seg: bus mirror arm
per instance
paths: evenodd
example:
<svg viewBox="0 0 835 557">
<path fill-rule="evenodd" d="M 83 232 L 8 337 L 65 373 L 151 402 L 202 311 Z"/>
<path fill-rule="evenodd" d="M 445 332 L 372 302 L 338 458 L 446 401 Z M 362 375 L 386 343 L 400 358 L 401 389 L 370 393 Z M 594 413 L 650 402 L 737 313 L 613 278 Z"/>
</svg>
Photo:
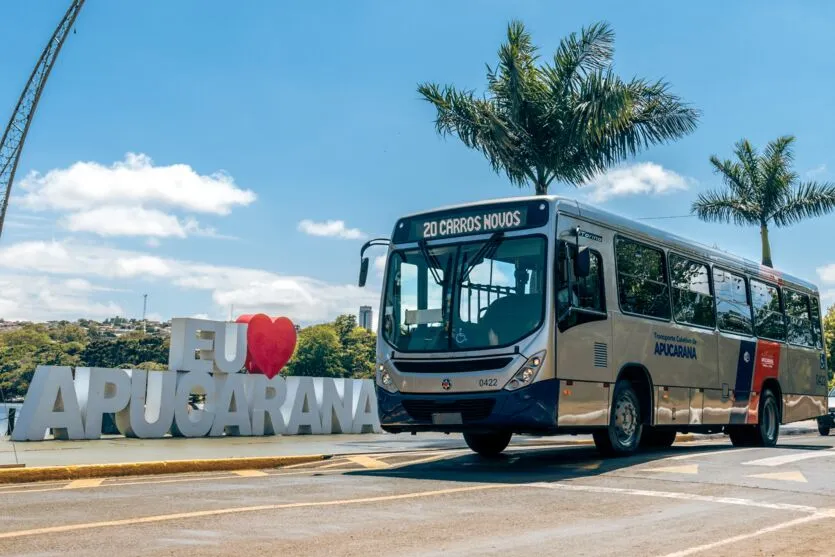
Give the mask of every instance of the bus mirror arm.
<svg viewBox="0 0 835 557">
<path fill-rule="evenodd" d="M 361 263 L 358 284 L 359 287 L 364 287 L 366 283 L 367 279 L 369 260 L 365 255 L 366 250 L 373 246 L 388 246 L 392 242 L 387 238 L 376 238 L 371 240 L 370 240 L 363 245 L 361 249 Z"/>
</svg>

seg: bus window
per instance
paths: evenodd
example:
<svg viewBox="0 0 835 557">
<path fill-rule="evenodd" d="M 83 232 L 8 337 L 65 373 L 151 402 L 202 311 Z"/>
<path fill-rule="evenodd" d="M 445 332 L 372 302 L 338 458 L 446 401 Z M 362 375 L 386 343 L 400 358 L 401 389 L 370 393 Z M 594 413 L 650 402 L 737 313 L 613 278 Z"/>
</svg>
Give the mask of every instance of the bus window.
<svg viewBox="0 0 835 557">
<path fill-rule="evenodd" d="M 663 251 L 619 237 L 616 241 L 616 251 L 619 298 L 622 311 L 654 318 L 669 320 L 671 316 L 670 298 L 668 289 Z"/>
<path fill-rule="evenodd" d="M 823 338 L 821 328 L 820 304 L 817 296 L 812 296 L 810 300 L 811 302 L 811 311 L 812 327 L 814 336 L 815 346 L 818 350 L 823 348 Z"/>
<path fill-rule="evenodd" d="M 603 269 L 601 256 L 597 251 L 590 250 L 590 267 L 589 276 L 576 279 L 576 284 L 578 292 L 578 304 L 580 308 L 589 309 L 601 312 L 606 312 L 604 292 Z"/>
<path fill-rule="evenodd" d="M 753 335 L 752 318 L 751 308 L 748 302 L 748 298 L 745 278 L 741 276 L 720 269 L 714 268 L 713 272 L 714 288 L 716 299 L 718 328 L 722 331 L 748 335 Z"/>
<path fill-rule="evenodd" d="M 781 308 L 778 288 L 751 278 L 752 303 L 754 311 L 754 328 L 758 337 L 780 341 L 786 341 L 786 334 L 784 318 Z"/>
<path fill-rule="evenodd" d="M 673 301 L 674 317 L 677 322 L 712 328 L 715 327 L 716 320 L 714 310 L 713 296 L 711 292 L 709 271 L 706 265 L 689 260 L 671 253 L 669 257 L 670 263 L 671 283 L 673 295 Z"/>
<path fill-rule="evenodd" d="M 807 295 L 792 291 L 784 288 L 785 311 L 787 319 L 788 331 L 788 342 L 792 344 L 807 346 L 811 347 L 815 345 L 809 307 L 809 298 Z"/>
</svg>

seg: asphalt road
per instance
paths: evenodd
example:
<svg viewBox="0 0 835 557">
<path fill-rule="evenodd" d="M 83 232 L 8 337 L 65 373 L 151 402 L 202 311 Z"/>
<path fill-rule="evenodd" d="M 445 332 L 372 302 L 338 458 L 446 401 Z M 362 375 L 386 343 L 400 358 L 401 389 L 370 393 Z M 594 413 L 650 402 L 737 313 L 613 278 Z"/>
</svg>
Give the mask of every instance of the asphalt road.
<svg viewBox="0 0 835 557">
<path fill-rule="evenodd" d="M 248 555 L 380 556 L 385 555 L 734 555 L 833 555 L 835 514 L 835 437 L 808 436 L 789 436 L 775 449 L 734 449 L 726 442 L 683 443 L 670 449 L 622 459 L 604 460 L 589 446 L 516 446 L 500 459 L 484 461 L 466 451 L 454 449 L 346 456 L 292 469 L 1 486 L 0 545 L 1 555 Z"/>
</svg>

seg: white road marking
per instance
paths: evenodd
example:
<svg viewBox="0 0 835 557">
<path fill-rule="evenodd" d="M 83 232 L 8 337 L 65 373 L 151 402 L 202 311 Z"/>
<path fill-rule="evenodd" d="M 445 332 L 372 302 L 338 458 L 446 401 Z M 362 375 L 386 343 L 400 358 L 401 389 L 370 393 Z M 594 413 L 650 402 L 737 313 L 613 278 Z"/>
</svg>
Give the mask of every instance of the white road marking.
<svg viewBox="0 0 835 557">
<path fill-rule="evenodd" d="M 805 450 L 797 450 L 790 454 L 771 457 L 745 462 L 742 465 L 763 466 L 773 467 L 809 459 L 831 457 L 835 457 L 835 449 L 828 449 L 826 450 L 816 450 L 811 451 Z"/>
<path fill-rule="evenodd" d="M 751 478 L 766 479 L 785 481 L 791 481 L 805 483 L 809 483 L 802 473 L 798 471 L 791 471 L 789 472 L 782 472 L 761 474 L 746 476 Z"/>
<path fill-rule="evenodd" d="M 649 497 L 733 505 L 767 509 L 799 512 L 815 514 L 825 513 L 829 516 L 835 517 L 835 512 L 810 506 L 781 503 L 774 503 L 749 499 L 713 496 L 682 492 L 658 491 L 586 485 L 578 484 L 537 482 L 529 484 L 522 484 L 525 486 L 568 491 L 642 496 Z"/>
<path fill-rule="evenodd" d="M 662 557 L 684 557 L 710 550 L 726 545 L 742 541 L 769 533 L 789 528 L 803 524 L 833 517 L 833 513 L 816 513 L 771 526 L 752 532 L 732 537 L 668 554 Z"/>
<path fill-rule="evenodd" d="M 664 460 L 683 460 L 722 454 L 733 454 L 745 451 L 755 450 L 755 447 L 749 448 L 729 448 L 731 447 L 725 449 L 712 451 L 700 452 L 689 454 L 674 456 L 663 459 Z"/>
</svg>

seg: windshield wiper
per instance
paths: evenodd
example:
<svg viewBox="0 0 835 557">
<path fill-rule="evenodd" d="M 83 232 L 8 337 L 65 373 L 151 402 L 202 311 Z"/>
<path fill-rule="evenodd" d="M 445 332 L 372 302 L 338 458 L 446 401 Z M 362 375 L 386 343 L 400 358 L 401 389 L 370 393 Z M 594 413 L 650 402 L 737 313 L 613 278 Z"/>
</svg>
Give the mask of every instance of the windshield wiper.
<svg viewBox="0 0 835 557">
<path fill-rule="evenodd" d="M 436 268 L 440 268 L 441 265 L 437 258 L 428 250 L 425 239 L 422 239 L 417 242 L 423 256 L 427 262 L 431 273 L 435 281 L 439 286 L 443 286 L 443 281 L 440 277 Z"/>
<path fill-rule="evenodd" d="M 483 259 L 492 258 L 503 238 L 504 234 L 501 230 L 493 233 L 489 239 L 483 244 L 473 257 L 469 265 L 467 267 L 466 259 L 466 255 L 463 263 L 466 267 L 465 271 L 462 275 L 459 284 L 463 284 L 468 278 L 471 272 Z"/>
</svg>

